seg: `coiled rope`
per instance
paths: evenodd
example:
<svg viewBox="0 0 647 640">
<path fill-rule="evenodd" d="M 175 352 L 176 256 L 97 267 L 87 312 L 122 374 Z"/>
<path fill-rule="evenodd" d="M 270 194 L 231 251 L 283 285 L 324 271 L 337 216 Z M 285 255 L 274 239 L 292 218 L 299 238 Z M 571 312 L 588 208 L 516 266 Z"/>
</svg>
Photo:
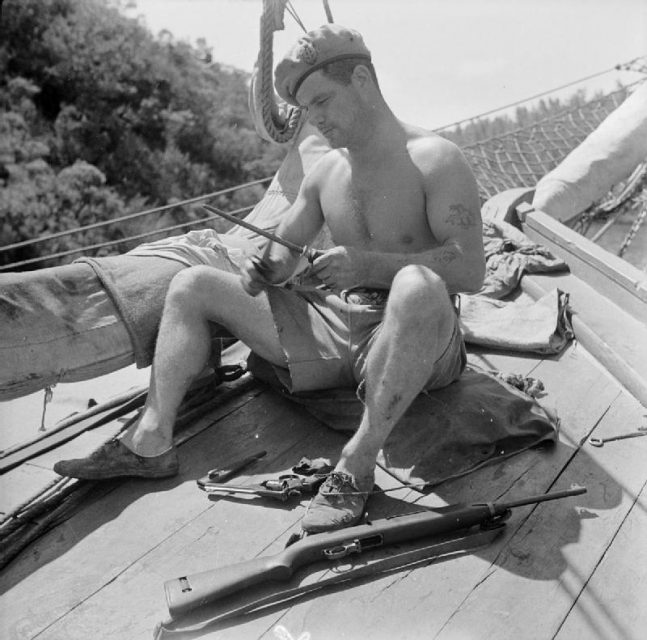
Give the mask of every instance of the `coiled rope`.
<svg viewBox="0 0 647 640">
<path fill-rule="evenodd" d="M 260 105 L 262 121 L 267 134 L 277 143 L 285 143 L 290 141 L 296 133 L 304 110 L 297 107 L 290 107 L 285 117 L 281 117 L 278 111 L 273 84 L 273 35 L 275 30 L 282 30 L 284 26 L 283 16 L 288 0 L 264 0 L 262 13 L 260 21 L 260 47 L 258 61 L 258 66 L 261 84 L 260 89 Z M 292 9 L 290 14 L 295 15 Z"/>
<path fill-rule="evenodd" d="M 275 31 L 284 29 L 284 22 L 283 17 L 286 10 L 305 33 L 306 28 L 289 0 L 263 0 L 263 9 L 260 21 L 260 46 L 257 64 L 260 77 L 260 109 L 262 121 L 266 132 L 275 142 L 282 143 L 289 142 L 295 135 L 299 128 L 304 111 L 301 107 L 288 107 L 285 117 L 280 114 L 277 105 L 273 82 L 273 36 Z M 323 0 L 324 9 L 328 22 L 334 22 L 328 0 Z"/>
</svg>

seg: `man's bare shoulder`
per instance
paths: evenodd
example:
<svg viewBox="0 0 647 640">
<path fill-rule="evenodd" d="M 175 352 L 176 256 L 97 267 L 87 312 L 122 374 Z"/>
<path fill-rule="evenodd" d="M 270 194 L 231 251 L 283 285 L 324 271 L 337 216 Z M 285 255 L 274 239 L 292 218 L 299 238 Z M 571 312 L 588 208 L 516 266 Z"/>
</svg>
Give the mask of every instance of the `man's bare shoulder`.
<svg viewBox="0 0 647 640">
<path fill-rule="evenodd" d="M 305 177 L 312 185 L 320 184 L 329 180 L 332 173 L 342 170 L 348 166 L 348 152 L 344 149 L 331 149 L 321 156 L 312 166 Z"/>
<path fill-rule="evenodd" d="M 433 173 L 449 169 L 453 170 L 466 167 L 465 159 L 459 147 L 449 140 L 431 131 L 411 125 L 404 125 L 407 136 L 407 147 L 412 160 L 424 174 Z"/>
<path fill-rule="evenodd" d="M 462 206 L 478 211 L 479 205 L 478 186 L 473 172 L 461 150 L 457 145 L 437 134 L 414 127 L 406 130 L 408 134 L 407 148 L 411 159 L 422 175 L 427 195 L 433 200 L 446 199 L 452 200 L 453 207 L 459 201 Z"/>
</svg>

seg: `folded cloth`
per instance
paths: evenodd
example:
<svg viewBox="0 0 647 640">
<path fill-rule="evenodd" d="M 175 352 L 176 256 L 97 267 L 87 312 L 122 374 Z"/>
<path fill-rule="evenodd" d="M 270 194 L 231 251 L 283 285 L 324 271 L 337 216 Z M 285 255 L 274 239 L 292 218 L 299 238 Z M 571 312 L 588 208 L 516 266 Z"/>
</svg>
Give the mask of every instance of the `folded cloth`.
<svg viewBox="0 0 647 640">
<path fill-rule="evenodd" d="M 569 269 L 564 261 L 556 257 L 546 248 L 533 242 L 522 232 L 510 224 L 503 221 L 492 221 L 488 220 L 483 222 L 483 237 L 486 262 L 486 272 L 483 286 L 477 295 L 500 299 L 514 291 L 525 273 L 533 273 L 563 271 Z"/>
<path fill-rule="evenodd" d="M 119 312 L 131 339 L 136 363 L 139 368 L 149 366 L 152 362 L 156 340 L 167 290 L 173 278 L 179 271 L 188 266 L 207 265 L 229 272 L 238 272 L 239 266 L 248 254 L 255 251 L 254 244 L 243 238 L 221 235 L 212 230 L 201 230 L 143 245 L 132 252 L 119 256 L 96 258 L 84 257 L 75 262 L 88 263 L 94 270 Z M 221 329 L 215 328 L 213 333 L 214 337 L 226 335 Z"/>
<path fill-rule="evenodd" d="M 378 457 L 378 464 L 406 484 L 434 486 L 449 479 L 465 475 L 485 465 L 499 461 L 541 444 L 555 442 L 557 438 L 557 420 L 532 397 L 496 375 L 468 366 L 459 380 L 441 389 L 421 393 L 392 431 Z M 278 380 L 271 365 L 255 354 L 251 354 L 247 365 L 255 377 L 266 382 L 285 397 L 301 405 L 324 424 L 336 430 L 351 432 L 357 428 L 364 407 L 353 389 L 343 388 L 291 394 Z"/>
<path fill-rule="evenodd" d="M 519 230 L 504 221 L 488 221 L 483 222 L 483 232 L 486 261 L 486 272 L 483 286 L 477 294 L 460 294 L 461 328 L 466 342 L 497 349 L 548 354 L 560 353 L 573 337 L 568 308 L 568 295 L 555 289 L 539 300 L 530 303 L 522 297 L 505 300 L 501 299 L 516 291 L 524 274 L 568 270 L 566 263 L 553 255 L 545 248 L 533 242 Z"/>
<path fill-rule="evenodd" d="M 247 256 L 257 252 L 257 247 L 251 240 L 231 234 L 220 234 L 213 229 L 192 230 L 184 235 L 173 236 L 156 241 L 140 245 L 126 254 L 127 256 L 162 257 L 177 261 L 186 266 L 207 265 L 214 266 L 226 271 L 237 273 Z"/>
<path fill-rule="evenodd" d="M 463 375 L 460 380 L 442 389 L 420 395 L 388 437 L 378 459 L 378 464 L 406 484 L 425 485 L 429 488 L 451 479 L 468 474 L 486 465 L 495 463 L 537 446 L 556 442 L 558 434 L 558 421 L 534 399 L 498 377 L 489 373 L 470 368 Z"/>
<path fill-rule="evenodd" d="M 167 289 L 176 273 L 185 267 L 180 262 L 158 257 L 139 257 L 123 255 L 110 257 L 94 258 L 84 257 L 75 262 L 90 265 L 117 309 L 130 337 L 136 364 L 140 369 L 151 364 Z"/>
<path fill-rule="evenodd" d="M 568 304 L 568 294 L 563 293 L 557 289 L 553 289 L 537 301 L 518 299 L 511 303 L 482 296 L 461 296 L 461 304 L 460 327 L 466 342 L 497 349 L 544 354 L 553 354 L 560 353 L 574 336 Z"/>
<path fill-rule="evenodd" d="M 72 382 L 100 376 L 133 363 L 131 341 L 118 312 L 90 265 L 72 264 L 32 271 L 0 273 L 0 401 L 10 400 L 62 382 Z"/>
</svg>

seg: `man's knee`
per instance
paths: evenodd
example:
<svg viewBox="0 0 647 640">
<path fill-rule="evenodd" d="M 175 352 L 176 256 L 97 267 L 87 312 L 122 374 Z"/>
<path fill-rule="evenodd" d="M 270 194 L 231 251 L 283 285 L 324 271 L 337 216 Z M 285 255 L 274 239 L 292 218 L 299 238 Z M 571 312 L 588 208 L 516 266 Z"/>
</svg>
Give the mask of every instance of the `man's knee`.
<svg viewBox="0 0 647 640">
<path fill-rule="evenodd" d="M 399 323 L 407 326 L 411 332 L 422 331 L 429 334 L 435 326 L 443 332 L 445 327 L 450 330 L 454 323 L 454 313 L 448 292 L 443 279 L 431 270 L 421 265 L 409 265 L 399 270 L 393 281 L 388 301 L 387 311 L 391 318 Z"/>
<path fill-rule="evenodd" d="M 207 282 L 213 282 L 215 271 L 214 269 L 206 266 L 193 266 L 180 271 L 172 278 L 166 297 L 166 304 L 186 309 L 190 308 L 199 302 L 202 293 Z"/>
<path fill-rule="evenodd" d="M 431 337 L 443 344 L 454 332 L 456 317 L 444 280 L 430 269 L 421 265 L 410 265 L 400 270 L 394 278 L 387 305 L 387 315 L 400 326 L 403 331 L 415 339 L 420 339 L 424 336 Z"/>
<path fill-rule="evenodd" d="M 439 300 L 449 300 L 448 293 L 444 282 L 440 276 L 430 269 L 421 265 L 409 265 L 399 270 L 395 276 L 393 281 L 389 298 L 399 308 L 407 308 L 411 305 L 417 305 L 422 309 L 437 308 Z"/>
</svg>

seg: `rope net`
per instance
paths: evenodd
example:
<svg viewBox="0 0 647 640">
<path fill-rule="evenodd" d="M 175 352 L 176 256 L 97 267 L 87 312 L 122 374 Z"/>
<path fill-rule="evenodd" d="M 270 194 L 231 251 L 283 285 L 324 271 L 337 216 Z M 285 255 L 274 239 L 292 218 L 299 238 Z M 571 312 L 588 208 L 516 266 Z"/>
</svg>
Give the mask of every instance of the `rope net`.
<svg viewBox="0 0 647 640">
<path fill-rule="evenodd" d="M 533 188 L 544 175 L 553 169 L 576 147 L 615 109 L 622 103 L 629 93 L 629 88 L 624 88 L 573 108 L 568 109 L 526 127 L 516 129 L 502 135 L 463 146 L 463 151 L 475 174 L 479 188 L 480 195 L 483 201 L 507 189 L 518 187 Z"/>
<path fill-rule="evenodd" d="M 475 173 L 482 202 L 509 188 L 523 187 L 534 188 L 539 180 L 556 166 L 591 133 L 600 125 L 602 121 L 626 99 L 635 86 L 625 87 L 576 107 L 568 109 L 531 125 L 511 131 L 505 134 L 463 146 L 463 151 Z M 643 270 L 647 270 L 647 258 L 643 249 L 647 240 L 647 225 L 643 225 L 647 217 L 647 159 L 627 178 L 616 185 L 607 195 L 587 209 L 573 223 L 574 230 Z M 636 244 L 629 249 L 640 233 L 642 237 Z"/>
</svg>

